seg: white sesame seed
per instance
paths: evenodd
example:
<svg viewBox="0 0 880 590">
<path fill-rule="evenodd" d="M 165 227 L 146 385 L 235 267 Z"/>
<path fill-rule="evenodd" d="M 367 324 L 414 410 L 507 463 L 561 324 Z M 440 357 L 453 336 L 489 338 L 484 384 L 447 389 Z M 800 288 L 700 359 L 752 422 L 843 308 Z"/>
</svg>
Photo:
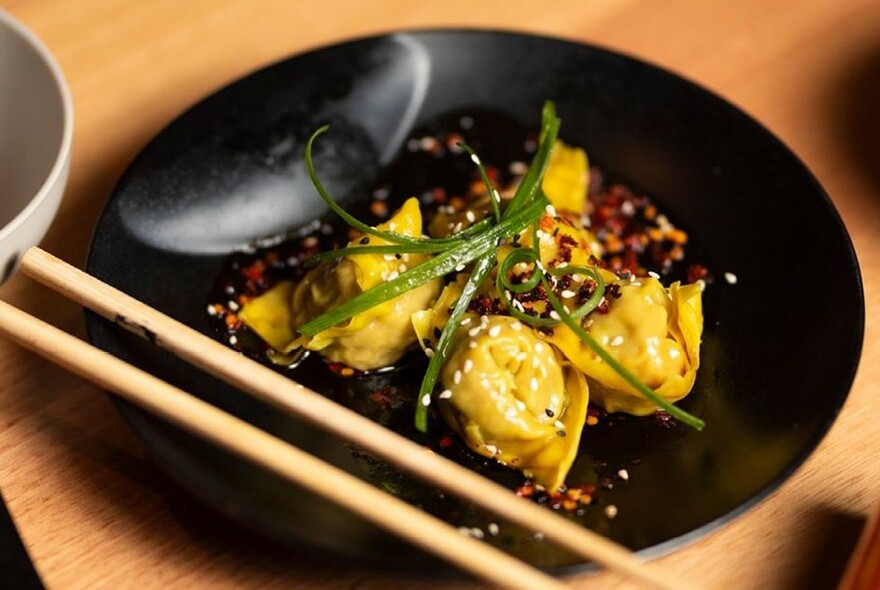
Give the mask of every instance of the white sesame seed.
<svg viewBox="0 0 880 590">
<path fill-rule="evenodd" d="M 209 304 L 207 307 L 207 313 L 211 316 L 216 316 L 218 312 L 216 310 L 213 305 L 214 304 Z"/>
<path fill-rule="evenodd" d="M 393 270 L 388 276 L 387 280 L 390 281 L 395 279 L 399 277 L 399 273 L 397 270 Z"/>
<path fill-rule="evenodd" d="M 489 318 L 488 315 L 481 315 L 480 320 L 482 328 L 483 327 L 487 326 L 489 322 Z"/>
<path fill-rule="evenodd" d="M 533 357 L 532 362 L 532 364 L 531 362 L 533 368 L 536 368 L 541 365 L 541 361 L 540 357 L 535 356 L 537 357 Z"/>
<path fill-rule="evenodd" d="M 398 272 L 401 273 L 403 273 L 407 271 L 408 269 L 407 265 L 405 264 L 400 264 L 398 268 Z"/>
<path fill-rule="evenodd" d="M 551 318 L 558 321 L 562 319 L 559 313 L 555 310 L 551 310 L 549 314 Z"/>
<path fill-rule="evenodd" d="M 487 527 L 488 532 L 493 536 L 497 536 L 499 534 L 500 530 L 499 526 L 498 524 L 493 522 L 488 524 Z"/>
<path fill-rule="evenodd" d="M 471 159 L 475 164 L 480 165 L 481 163 L 479 158 L 476 154 L 472 154 L 471 157 Z"/>
<path fill-rule="evenodd" d="M 500 334 L 501 330 L 501 326 L 500 325 L 496 325 L 489 329 L 489 336 L 494 338 L 498 336 Z"/>
<path fill-rule="evenodd" d="M 556 212 L 555 208 L 552 204 L 548 204 L 545 208 L 545 212 L 550 215 L 555 217 L 556 216 Z"/>
<path fill-rule="evenodd" d="M 461 326 L 463 327 L 468 325 L 473 322 L 471 317 L 465 317 L 460 323 Z"/>
<path fill-rule="evenodd" d="M 585 276 L 579 273 L 575 273 L 571 275 L 572 280 L 579 283 L 584 281 Z"/>
<path fill-rule="evenodd" d="M 454 270 L 457 272 L 460 272 L 464 270 L 466 266 L 464 263 L 457 265 Z"/>
<path fill-rule="evenodd" d="M 612 505 L 608 505 L 605 509 L 605 514 L 607 518 L 611 519 L 615 518 L 618 512 L 618 508 L 615 505 L 611 504 Z"/>
<path fill-rule="evenodd" d="M 421 402 L 423 406 L 429 406 L 431 402 L 431 396 L 430 394 L 426 394 L 421 398 Z"/>
<path fill-rule="evenodd" d="M 522 330 L 522 324 L 518 321 L 514 321 L 510 326 L 513 330 L 518 331 Z"/>
<path fill-rule="evenodd" d="M 530 381 L 530 389 L 533 391 L 537 391 L 539 387 L 539 383 L 537 378 L 536 377 L 532 377 Z"/>
<path fill-rule="evenodd" d="M 472 210 L 468 210 L 465 215 L 466 218 L 468 222 L 472 223 L 474 222 L 476 217 L 473 211 Z"/>
<path fill-rule="evenodd" d="M 382 271 L 380 274 L 380 279 L 384 281 L 387 281 L 388 279 L 388 272 L 386 271 Z"/>
<path fill-rule="evenodd" d="M 468 335 L 472 337 L 476 336 L 477 335 L 482 331 L 482 327 L 481 326 L 477 326 L 473 328 L 472 328 L 468 331 Z"/>
<path fill-rule="evenodd" d="M 474 349 L 477 348 L 477 344 L 475 341 L 471 340 L 472 341 L 469 341 L 468 345 L 470 349 Z"/>
<path fill-rule="evenodd" d="M 462 376 L 462 372 L 460 370 L 456 370 L 453 375 L 453 383 L 457 385 L 461 383 Z"/>
<path fill-rule="evenodd" d="M 442 399 L 449 399 L 452 397 L 453 393 L 450 389 L 445 389 L 439 394 L 439 398 Z"/>
<path fill-rule="evenodd" d="M 391 261 L 395 259 L 395 256 L 392 254 L 387 254 L 383 255 L 383 260 L 387 261 Z"/>
<path fill-rule="evenodd" d="M 454 232 L 452 233 L 457 233 L 461 231 L 463 227 L 463 223 L 461 222 L 457 222 L 453 227 L 452 231 Z"/>
<path fill-rule="evenodd" d="M 511 406 L 506 410 L 505 415 L 506 418 L 511 419 L 516 418 L 518 414 L 518 409 L 515 407 Z"/>
<path fill-rule="evenodd" d="M 699 279 L 695 282 L 699 287 L 701 292 L 706 290 L 706 283 L 703 279 Z"/>
<path fill-rule="evenodd" d="M 658 279 L 660 278 L 660 275 L 657 273 L 653 271 L 649 271 L 648 274 L 649 276 L 653 278 Z"/>
<path fill-rule="evenodd" d="M 544 538 L 544 534 L 540 532 L 536 532 L 533 536 L 536 541 L 543 541 Z M 537 490 L 537 485 L 536 488 Z"/>
<path fill-rule="evenodd" d="M 620 346 L 624 341 L 624 337 L 620 335 L 616 335 L 610 342 L 611 346 Z"/>
<path fill-rule="evenodd" d="M 473 368 L 474 364 L 472 360 L 470 359 L 466 359 L 464 364 L 463 367 L 463 372 L 466 373 L 470 372 Z"/>
<path fill-rule="evenodd" d="M 238 340 L 237 336 L 233 335 L 231 335 L 230 337 L 229 335 L 228 341 L 230 345 L 234 345 L 237 344 Z"/>
<path fill-rule="evenodd" d="M 566 299 L 569 299 L 575 297 L 576 293 L 572 290 L 566 289 L 561 292 L 561 296 Z"/>
<path fill-rule="evenodd" d="M 680 351 L 677 349 L 673 348 L 669 350 L 669 357 L 675 359 L 673 358 L 678 358 L 680 355 Z"/>
<path fill-rule="evenodd" d="M 540 342 L 536 342 L 534 346 L 534 349 L 537 354 L 541 354 L 542 353 L 544 349 L 544 345 Z"/>
<path fill-rule="evenodd" d="M 738 278 L 737 277 L 734 273 L 730 272 L 725 272 L 724 275 L 726 282 L 732 285 L 737 283 Z"/>
<path fill-rule="evenodd" d="M 488 445 L 485 445 L 486 450 L 493 455 L 497 454 L 498 449 L 495 445 L 491 445 L 487 444 Z"/>
<path fill-rule="evenodd" d="M 525 411 L 527 408 L 526 404 L 521 400 L 516 400 L 516 407 L 521 411 Z"/>
<path fill-rule="evenodd" d="M 622 480 L 627 481 L 629 478 L 629 474 L 627 470 L 625 469 L 620 469 L 617 473 L 618 477 Z"/>
<path fill-rule="evenodd" d="M 475 538 L 479 539 L 483 539 L 484 537 L 484 532 L 479 528 L 475 527 L 471 529 L 471 535 Z"/>
<path fill-rule="evenodd" d="M 528 359 L 528 354 L 524 352 L 520 352 L 514 359 L 518 362 L 523 362 Z"/>
</svg>

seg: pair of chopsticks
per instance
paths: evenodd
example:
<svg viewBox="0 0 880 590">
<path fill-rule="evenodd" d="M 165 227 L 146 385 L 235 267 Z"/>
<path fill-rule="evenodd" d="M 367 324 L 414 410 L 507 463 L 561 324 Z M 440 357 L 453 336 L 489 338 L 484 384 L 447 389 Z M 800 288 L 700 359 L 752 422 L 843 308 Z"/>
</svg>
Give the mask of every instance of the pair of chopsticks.
<svg viewBox="0 0 880 590">
<path fill-rule="evenodd" d="M 550 511 L 453 462 L 446 459 L 246 357 L 66 263 L 39 248 L 31 248 L 21 260 L 21 269 L 26 275 L 258 399 L 271 404 L 356 445 L 435 486 L 531 530 L 585 558 L 655 589 L 682 590 L 693 587 L 666 573 L 647 569 L 629 550 Z M 461 533 L 454 527 L 194 397 L 6 303 L 0 301 L 0 332 L 23 346 L 163 418 L 331 500 L 408 541 L 493 584 L 512 589 L 562 589 L 570 586 L 484 543 Z"/>
</svg>

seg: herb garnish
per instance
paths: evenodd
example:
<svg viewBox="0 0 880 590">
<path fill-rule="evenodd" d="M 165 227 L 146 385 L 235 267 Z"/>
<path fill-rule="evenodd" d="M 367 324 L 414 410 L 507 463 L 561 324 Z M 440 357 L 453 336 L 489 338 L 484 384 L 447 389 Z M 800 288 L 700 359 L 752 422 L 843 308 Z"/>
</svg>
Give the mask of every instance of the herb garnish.
<svg viewBox="0 0 880 590">
<path fill-rule="evenodd" d="M 662 399 L 604 349 L 581 325 L 581 319 L 596 308 L 604 295 L 604 282 L 596 269 L 585 266 L 544 269 L 540 262 L 537 224 L 549 202 L 541 190 L 541 184 L 561 124 L 552 102 L 547 101 L 542 110 L 542 125 L 536 154 L 513 197 L 502 210 L 500 197 L 476 153 L 468 145 L 460 144 L 477 166 L 488 192 L 493 213 L 460 233 L 444 238 L 416 238 L 374 228 L 352 216 L 334 201 L 318 178 L 312 158 L 312 147 L 316 138 L 328 130 L 327 126 L 318 129 L 307 142 L 305 156 L 308 173 L 321 199 L 353 229 L 385 239 L 390 245 L 343 248 L 315 255 L 309 264 L 350 255 L 414 253 L 435 254 L 432 258 L 402 273 L 396 278 L 372 288 L 302 325 L 298 330 L 300 334 L 311 337 L 373 307 L 433 280 L 473 264 L 470 276 L 439 337 L 421 385 L 415 413 L 415 427 L 422 432 L 427 432 L 427 409 L 453 335 L 477 290 L 496 266 L 499 246 L 528 228 L 532 228 L 533 246 L 516 245 L 499 266 L 495 284 L 511 315 L 533 326 L 546 327 L 563 324 L 570 329 L 619 375 L 647 399 L 691 427 L 700 430 L 706 425 L 703 421 Z M 557 298 L 547 277 L 583 274 L 595 282 L 594 292 L 587 301 L 573 311 L 569 311 Z M 548 301 L 555 312 L 548 317 L 539 317 L 516 307 L 509 293 L 522 293 L 536 289 L 540 283 L 546 292 Z M 531 264 L 532 274 L 525 282 L 514 284 L 507 278 L 513 266 L 522 263 Z"/>
</svg>

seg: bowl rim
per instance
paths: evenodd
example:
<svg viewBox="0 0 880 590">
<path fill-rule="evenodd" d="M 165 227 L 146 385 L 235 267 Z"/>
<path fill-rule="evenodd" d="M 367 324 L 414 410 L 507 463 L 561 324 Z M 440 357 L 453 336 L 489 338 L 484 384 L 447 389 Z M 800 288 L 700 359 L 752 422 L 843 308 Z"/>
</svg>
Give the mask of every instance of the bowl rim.
<svg viewBox="0 0 880 590">
<path fill-rule="evenodd" d="M 62 70 L 55 58 L 42 41 L 27 27 L 7 11 L 0 8 L 0 27 L 6 27 L 26 42 L 42 61 L 54 82 L 61 100 L 63 125 L 61 141 L 50 171 L 39 188 L 30 199 L 25 207 L 10 221 L 0 229 L 0 242 L 4 241 L 22 226 L 25 222 L 46 200 L 52 189 L 63 175 L 69 159 L 72 145 L 74 112 L 72 96 Z"/>
</svg>

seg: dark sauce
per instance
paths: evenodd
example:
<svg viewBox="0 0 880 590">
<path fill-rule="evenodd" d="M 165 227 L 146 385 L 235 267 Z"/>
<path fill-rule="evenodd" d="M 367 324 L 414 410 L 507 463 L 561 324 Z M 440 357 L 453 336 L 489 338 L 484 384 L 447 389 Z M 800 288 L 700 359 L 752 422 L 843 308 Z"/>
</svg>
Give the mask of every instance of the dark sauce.
<svg viewBox="0 0 880 590">
<path fill-rule="evenodd" d="M 413 409 L 427 361 L 417 350 L 389 370 L 365 373 L 309 355 L 286 367 L 270 361 L 266 344 L 237 319 L 238 308 L 283 279 L 299 280 L 305 272 L 304 263 L 313 253 L 343 246 L 356 235 L 339 219 L 327 217 L 280 237 L 269 237 L 246 251 L 231 254 L 209 297 L 208 311 L 216 337 L 230 346 L 369 418 L 524 495 L 561 512 L 589 527 L 607 533 L 611 520 L 617 516 L 614 491 L 628 485 L 630 476 L 657 445 L 663 445 L 677 438 L 678 423 L 662 412 L 646 419 L 607 413 L 591 406 L 583 435 L 580 456 L 569 473 L 569 485 L 553 495 L 525 481 L 521 473 L 474 454 L 445 425 L 438 415 L 431 416 L 428 435 L 417 432 L 413 425 Z M 516 183 L 536 150 L 536 133 L 499 112 L 470 111 L 443 116 L 413 134 L 394 163 L 382 172 L 364 198 L 352 199 L 349 211 L 372 226 L 386 220 L 407 197 L 418 196 L 428 223 L 439 207 L 464 207 L 472 187 L 482 182 L 470 157 L 457 146 L 463 140 L 478 153 L 495 185 L 502 187 Z M 695 259 L 688 234 L 671 224 L 649 197 L 607 176 L 591 161 L 588 215 L 591 229 L 609 251 L 602 264 L 622 275 L 656 273 L 667 283 L 674 281 L 712 280 L 706 268 Z M 500 533 L 491 516 L 444 496 L 358 449 L 349 449 L 354 457 L 368 467 L 374 483 L 460 526 L 478 529 L 507 549 L 525 544 L 534 552 L 535 537 L 508 524 Z"/>
</svg>

